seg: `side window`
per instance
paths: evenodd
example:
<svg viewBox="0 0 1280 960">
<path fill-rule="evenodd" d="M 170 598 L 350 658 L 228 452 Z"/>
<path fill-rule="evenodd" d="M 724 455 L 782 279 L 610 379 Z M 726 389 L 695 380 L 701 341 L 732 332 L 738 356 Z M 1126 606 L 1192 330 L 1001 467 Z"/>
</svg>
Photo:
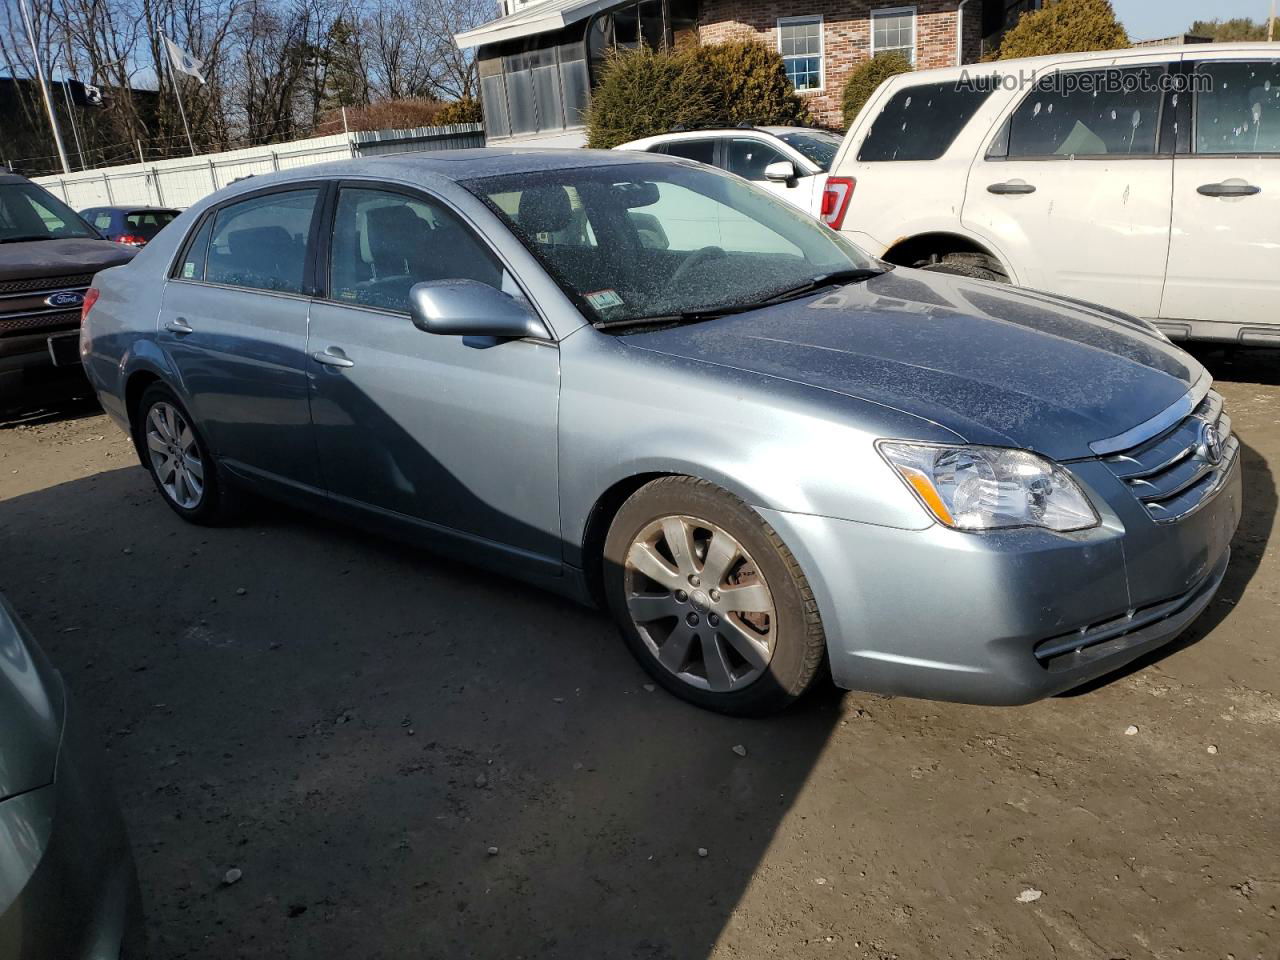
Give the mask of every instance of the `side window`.
<svg viewBox="0 0 1280 960">
<path fill-rule="evenodd" d="M 93 225 L 100 230 L 105 230 L 111 227 L 111 213 L 103 211 L 96 214 L 93 221 Z"/>
<path fill-rule="evenodd" d="M 376 189 L 350 188 L 341 190 L 336 208 L 330 259 L 330 299 L 408 313 L 410 288 L 420 282 L 470 278 L 504 290 L 508 285 L 502 265 L 474 232 L 440 204 Z"/>
<path fill-rule="evenodd" d="M 735 138 L 729 142 L 728 150 L 727 169 L 731 172 L 752 181 L 765 181 L 764 170 L 769 164 L 789 159 L 779 151 L 761 141 L 748 138 Z"/>
<path fill-rule="evenodd" d="M 1228 61 L 1199 63 L 1196 67 L 1196 76 L 1207 78 L 1198 89 L 1195 125 L 1195 151 L 1199 154 L 1280 154 L 1280 60 L 1246 62 Z"/>
<path fill-rule="evenodd" d="M 30 197 L 29 201 L 32 207 L 40 218 L 44 225 L 51 233 L 61 230 L 67 226 L 67 222 L 60 217 L 34 197 Z"/>
<path fill-rule="evenodd" d="M 1009 158 L 1054 158 L 1110 156 L 1149 156 L 1156 153 L 1162 100 L 1161 79 L 1167 71 L 1164 66 L 1055 73 L 1043 78 L 1019 105 L 1012 117 L 1008 154 Z"/>
<path fill-rule="evenodd" d="M 180 261 L 176 264 L 172 277 L 180 279 L 204 281 L 209 242 L 213 229 L 214 217 L 208 216 L 203 219 L 199 230 L 188 245 Z"/>
<path fill-rule="evenodd" d="M 210 282 L 256 289 L 295 293 L 302 293 L 309 234 L 319 191 L 310 188 L 259 196 L 223 207 L 215 214 L 205 270 L 205 279 Z"/>
<path fill-rule="evenodd" d="M 905 87 L 893 95 L 873 122 L 859 150 L 858 162 L 926 161 L 937 159 L 945 153 L 990 95 L 991 90 L 975 87 L 962 87 L 954 82 Z"/>
<path fill-rule="evenodd" d="M 681 140 L 667 142 L 663 151 L 669 155 L 689 159 L 710 165 L 714 164 L 715 141 L 711 140 Z"/>
</svg>

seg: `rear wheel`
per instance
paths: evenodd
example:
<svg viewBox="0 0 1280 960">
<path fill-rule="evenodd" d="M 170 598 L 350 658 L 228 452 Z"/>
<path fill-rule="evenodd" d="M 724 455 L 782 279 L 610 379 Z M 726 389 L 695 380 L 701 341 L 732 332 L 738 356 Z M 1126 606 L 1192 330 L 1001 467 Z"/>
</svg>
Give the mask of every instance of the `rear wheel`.
<svg viewBox="0 0 1280 960">
<path fill-rule="evenodd" d="M 644 486 L 625 503 L 612 524 L 605 546 L 605 585 L 610 608 L 630 648 L 650 674 L 669 691 L 700 706 L 730 714 L 755 715 L 778 711 L 805 693 L 819 673 L 825 653 L 825 638 L 813 594 L 798 564 L 776 533 L 746 504 L 710 483 L 686 477 L 667 477 Z"/>
<path fill-rule="evenodd" d="M 983 254 L 960 253 L 945 255 L 920 267 L 924 271 L 943 273 L 1008 284 L 1009 278 L 993 259 Z"/>
<path fill-rule="evenodd" d="M 140 455 L 163 499 L 177 513 L 190 522 L 207 525 L 216 525 L 228 522 L 238 514 L 238 502 L 234 491 L 225 483 L 217 464 L 189 414 L 173 392 L 163 384 L 157 383 L 147 388 L 141 399 L 134 428 Z"/>
</svg>

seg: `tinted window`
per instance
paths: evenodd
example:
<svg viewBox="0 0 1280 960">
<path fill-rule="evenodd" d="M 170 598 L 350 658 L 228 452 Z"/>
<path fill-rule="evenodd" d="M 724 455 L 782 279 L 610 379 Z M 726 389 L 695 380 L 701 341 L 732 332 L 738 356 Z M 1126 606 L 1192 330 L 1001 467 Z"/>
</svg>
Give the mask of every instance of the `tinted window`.
<svg viewBox="0 0 1280 960">
<path fill-rule="evenodd" d="M 319 190 L 315 188 L 260 196 L 224 207 L 215 216 L 205 275 L 210 282 L 267 290 L 302 293 L 308 236 Z"/>
<path fill-rule="evenodd" d="M 1209 78 L 1210 89 L 1197 95 L 1195 151 L 1202 154 L 1280 154 L 1280 62 L 1274 61 L 1201 63 L 1195 72 Z"/>
<path fill-rule="evenodd" d="M 726 167 L 731 172 L 752 181 L 765 181 L 764 170 L 771 163 L 789 159 L 772 147 L 758 140 L 746 138 L 735 138 L 729 143 Z"/>
<path fill-rule="evenodd" d="M 209 241 L 212 233 L 214 217 L 205 217 L 197 233 L 188 246 L 181 260 L 176 266 L 173 275 L 178 278 L 192 280 L 204 280 Z"/>
<path fill-rule="evenodd" d="M 126 215 L 125 219 L 127 232 L 131 234 L 141 236 L 149 240 L 155 237 L 161 229 L 177 217 L 177 213 L 172 211 L 135 211 Z"/>
<path fill-rule="evenodd" d="M 1008 156 L 1013 157 L 1068 157 L 1072 156 L 1149 155 L 1156 153 L 1161 102 L 1160 77 L 1166 72 L 1163 66 L 1049 75 L 1023 100 L 1012 117 Z"/>
<path fill-rule="evenodd" d="M 714 155 L 715 143 L 711 140 L 683 140 L 669 142 L 661 146 L 661 151 L 669 155 L 693 160 L 710 165 L 714 163 Z"/>
<path fill-rule="evenodd" d="M 788 132 L 779 134 L 780 139 L 801 153 L 825 172 L 829 170 L 842 141 L 840 137 L 820 131 Z"/>
<path fill-rule="evenodd" d="M 955 82 L 907 87 L 894 94 L 874 121 L 859 151 L 859 162 L 912 161 L 934 160 L 942 156 L 990 94 L 990 90 L 974 89 L 958 89 Z"/>
<path fill-rule="evenodd" d="M 105 230 L 109 229 L 111 225 L 112 215 L 108 212 L 103 211 L 96 214 L 93 219 L 93 225 L 100 230 Z"/>
<path fill-rule="evenodd" d="M 409 292 L 414 283 L 468 278 L 503 288 L 503 269 L 491 251 L 454 215 L 436 203 L 389 192 L 364 189 L 345 189 L 340 192 L 335 218 L 331 252 L 330 299 L 404 312 L 409 311 Z"/>
</svg>

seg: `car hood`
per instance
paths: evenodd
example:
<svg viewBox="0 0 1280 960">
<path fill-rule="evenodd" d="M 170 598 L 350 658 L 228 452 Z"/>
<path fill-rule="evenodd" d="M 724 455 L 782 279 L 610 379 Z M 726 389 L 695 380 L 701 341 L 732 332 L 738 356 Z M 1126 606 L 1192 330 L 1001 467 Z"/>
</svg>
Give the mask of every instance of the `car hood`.
<svg viewBox="0 0 1280 960">
<path fill-rule="evenodd" d="M 889 406 L 942 425 L 970 442 L 1027 448 L 1061 460 L 1091 456 L 1090 442 L 1116 436 L 1148 420 L 1179 400 L 1206 374 L 1198 362 L 1136 320 L 1111 311 L 1016 288 L 901 267 L 870 280 L 820 295 L 700 323 L 627 335 L 632 346 L 782 378 Z"/>
<path fill-rule="evenodd" d="M 0 282 L 33 278 L 69 276 L 96 272 L 129 262 L 137 253 L 132 248 L 109 241 L 97 239 L 55 239 L 0 244 Z"/>
<path fill-rule="evenodd" d="M 53 782 L 63 717 L 63 691 L 61 681 L 5 600 L 0 596 L 0 801 Z"/>
</svg>

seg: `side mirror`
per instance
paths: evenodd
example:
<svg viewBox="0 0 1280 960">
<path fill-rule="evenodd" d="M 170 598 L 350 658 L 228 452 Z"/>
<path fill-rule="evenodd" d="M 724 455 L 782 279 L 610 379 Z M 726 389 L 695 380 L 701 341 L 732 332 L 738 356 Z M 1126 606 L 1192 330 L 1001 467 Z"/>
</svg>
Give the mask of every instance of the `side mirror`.
<svg viewBox="0 0 1280 960">
<path fill-rule="evenodd" d="M 764 174 L 766 181 L 784 183 L 790 186 L 794 186 L 798 176 L 794 163 L 788 160 L 772 162 L 765 167 Z"/>
<path fill-rule="evenodd" d="M 550 335 L 543 322 L 521 303 L 494 287 L 474 280 L 459 279 L 418 283 L 409 292 L 411 319 L 416 327 L 424 332 L 441 335 L 487 337 L 507 339 L 527 337 L 550 339 Z"/>
</svg>

